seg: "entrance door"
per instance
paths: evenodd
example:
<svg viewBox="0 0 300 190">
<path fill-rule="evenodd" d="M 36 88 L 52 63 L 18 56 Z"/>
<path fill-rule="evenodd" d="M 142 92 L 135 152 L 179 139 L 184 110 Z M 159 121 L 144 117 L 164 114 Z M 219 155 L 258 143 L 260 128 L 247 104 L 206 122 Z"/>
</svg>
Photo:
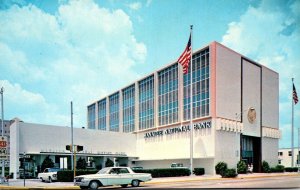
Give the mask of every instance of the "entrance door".
<svg viewBox="0 0 300 190">
<path fill-rule="evenodd" d="M 242 155 L 241 153 L 242 159 L 246 162 L 247 166 L 249 164 L 253 164 L 253 171 L 256 172 L 260 172 L 261 170 L 261 138 L 242 135 L 241 149 Z"/>
</svg>

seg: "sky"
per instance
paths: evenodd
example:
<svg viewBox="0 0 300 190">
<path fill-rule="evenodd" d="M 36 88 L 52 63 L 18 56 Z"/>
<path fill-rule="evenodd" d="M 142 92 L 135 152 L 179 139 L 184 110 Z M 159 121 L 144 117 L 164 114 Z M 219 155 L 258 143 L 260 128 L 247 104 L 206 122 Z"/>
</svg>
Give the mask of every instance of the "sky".
<svg viewBox="0 0 300 190">
<path fill-rule="evenodd" d="M 10 119 L 17 117 L 26 122 L 70 126 L 70 100 L 74 103 L 74 126 L 78 127 L 87 126 L 87 105 L 106 96 L 169 63 L 175 61 L 182 52 L 187 42 L 190 24 L 193 24 L 193 45 L 195 49 L 203 47 L 213 41 L 217 41 L 242 54 L 278 72 L 280 77 L 279 95 L 280 127 L 282 134 L 279 144 L 280 147 L 291 147 L 291 120 L 292 90 L 291 77 L 295 78 L 294 83 L 300 97 L 300 0 L 269 0 L 265 1 L 253 0 L 150 0 L 80 0 L 76 1 L 58 0 L 0 0 L 0 87 L 4 86 L 4 119 Z M 299 102 L 295 107 L 295 128 L 300 126 L 300 107 Z M 297 134 L 295 129 L 295 146 L 297 144 Z"/>
</svg>

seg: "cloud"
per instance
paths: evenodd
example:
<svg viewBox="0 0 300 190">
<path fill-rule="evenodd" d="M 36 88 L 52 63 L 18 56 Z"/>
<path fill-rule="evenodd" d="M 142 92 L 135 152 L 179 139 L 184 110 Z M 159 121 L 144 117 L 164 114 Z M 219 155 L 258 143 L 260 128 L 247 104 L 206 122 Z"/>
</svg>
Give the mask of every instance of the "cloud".
<svg viewBox="0 0 300 190">
<path fill-rule="evenodd" d="M 149 7 L 151 5 L 152 1 L 153 0 L 147 0 L 146 3 L 146 7 Z"/>
<path fill-rule="evenodd" d="M 133 2 L 135 3 L 128 4 L 128 7 L 133 10 L 139 10 L 142 6 L 143 5 L 139 2 Z"/>
<path fill-rule="evenodd" d="M 71 1 L 60 3 L 56 14 L 48 13 L 31 4 L 25 6 L 13 5 L 5 10 L 0 10 L 0 57 L 0 66 L 1 72 L 0 79 L 5 80 L 15 88 L 19 87 L 26 92 L 38 95 L 32 97 L 39 97 L 41 102 L 35 105 L 42 104 L 41 108 L 22 105 L 20 102 L 17 109 L 32 109 L 36 118 L 27 121 L 43 122 L 49 119 L 51 124 L 69 125 L 69 118 L 69 106 L 70 100 L 74 101 L 74 124 L 80 126 L 86 126 L 86 106 L 90 103 L 97 100 L 129 83 L 135 80 L 139 74 L 133 69 L 136 65 L 145 63 L 147 49 L 144 43 L 138 41 L 134 35 L 132 20 L 125 12 L 119 9 L 113 10 L 100 7 L 92 0 Z M 15 103 L 22 99 L 27 99 L 24 93 L 19 93 L 19 96 L 12 96 L 16 101 L 10 100 L 8 107 L 15 107 Z M 24 117 L 28 115 L 31 111 L 18 112 L 18 116 L 12 111 L 7 117 L 17 116 L 25 121 Z"/>
<path fill-rule="evenodd" d="M 295 85 L 300 87 L 300 64 L 298 64 L 300 52 L 299 46 L 300 42 L 300 28 L 298 24 L 300 20 L 299 1 L 291 1 L 285 2 L 278 0 L 280 1 L 263 1 L 256 7 L 249 6 L 245 13 L 241 15 L 239 19 L 228 24 L 228 30 L 222 39 L 222 43 L 227 46 L 240 52 L 250 58 L 274 70 L 279 73 L 280 82 L 279 86 L 280 94 L 280 126 L 283 131 L 283 140 L 279 143 L 285 144 L 289 137 L 285 126 L 290 125 L 291 119 L 291 78 L 295 76 Z M 295 107 L 295 115 L 299 114 L 299 108 Z M 295 117 L 295 123 L 299 123 L 299 119 Z"/>
</svg>

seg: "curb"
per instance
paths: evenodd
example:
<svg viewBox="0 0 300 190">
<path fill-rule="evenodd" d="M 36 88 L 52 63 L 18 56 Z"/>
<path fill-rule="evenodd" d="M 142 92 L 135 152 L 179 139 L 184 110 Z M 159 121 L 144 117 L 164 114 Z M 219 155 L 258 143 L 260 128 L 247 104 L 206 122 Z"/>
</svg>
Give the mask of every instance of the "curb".
<svg viewBox="0 0 300 190">
<path fill-rule="evenodd" d="M 300 174 L 279 174 L 275 175 L 270 175 L 252 176 L 245 176 L 234 178 L 228 178 L 214 177 L 210 178 L 188 179 L 183 179 L 175 180 L 177 179 L 170 181 L 154 181 L 144 182 L 147 184 L 153 184 L 168 183 L 181 182 L 185 182 L 192 181 L 192 182 L 196 181 L 213 180 L 224 180 L 241 179 L 251 179 L 262 178 L 277 177 L 294 176 L 300 176 Z"/>
</svg>

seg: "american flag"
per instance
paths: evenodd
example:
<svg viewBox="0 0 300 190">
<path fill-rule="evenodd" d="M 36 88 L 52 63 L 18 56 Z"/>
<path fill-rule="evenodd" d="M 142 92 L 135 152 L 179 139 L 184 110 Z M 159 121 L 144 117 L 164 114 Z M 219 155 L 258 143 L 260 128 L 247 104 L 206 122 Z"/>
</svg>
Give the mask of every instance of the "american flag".
<svg viewBox="0 0 300 190">
<path fill-rule="evenodd" d="M 188 70 L 191 57 L 191 33 L 189 39 L 189 40 L 186 47 L 184 51 L 181 55 L 178 60 L 178 63 L 182 65 L 183 69 L 183 73 L 186 74 L 188 73 Z"/>
<path fill-rule="evenodd" d="M 298 100 L 298 98 L 295 86 L 294 85 L 293 83 L 293 99 L 295 104 L 297 104 Z"/>
</svg>

